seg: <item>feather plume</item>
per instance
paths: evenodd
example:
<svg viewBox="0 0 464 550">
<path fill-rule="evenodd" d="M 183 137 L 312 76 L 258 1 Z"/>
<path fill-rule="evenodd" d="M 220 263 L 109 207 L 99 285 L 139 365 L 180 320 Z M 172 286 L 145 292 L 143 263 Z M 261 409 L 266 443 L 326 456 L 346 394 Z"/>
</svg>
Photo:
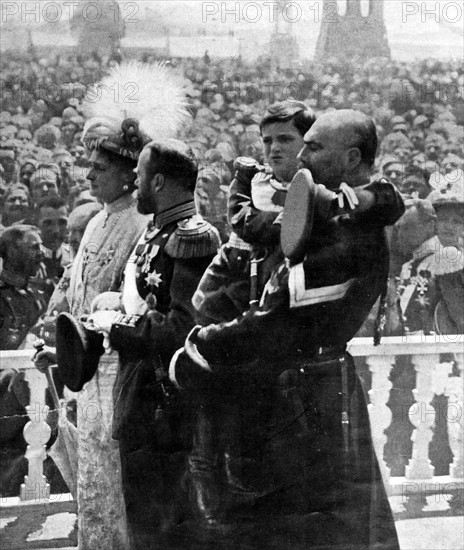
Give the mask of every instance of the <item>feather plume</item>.
<svg viewBox="0 0 464 550">
<path fill-rule="evenodd" d="M 89 90 L 83 103 L 83 111 L 85 116 L 92 124 L 94 132 L 97 119 L 104 135 L 103 126 L 107 132 L 116 134 L 120 132 L 123 120 L 130 118 L 138 120 L 141 131 L 153 140 L 163 139 L 176 137 L 177 133 L 189 120 L 188 104 L 186 100 L 186 86 L 181 76 L 163 63 L 144 64 L 136 61 L 128 61 L 115 67 L 98 83 Z"/>
</svg>

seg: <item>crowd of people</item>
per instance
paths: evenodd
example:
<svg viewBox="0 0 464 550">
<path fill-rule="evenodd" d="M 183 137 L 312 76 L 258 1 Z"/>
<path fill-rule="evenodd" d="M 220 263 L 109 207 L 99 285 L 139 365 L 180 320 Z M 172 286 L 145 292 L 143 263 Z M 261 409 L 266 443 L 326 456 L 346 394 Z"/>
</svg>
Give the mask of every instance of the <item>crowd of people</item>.
<svg viewBox="0 0 464 550">
<path fill-rule="evenodd" d="M 385 176 L 397 186 L 405 198 L 425 200 L 435 190 L 460 188 L 464 166 L 463 151 L 463 71 L 457 63 L 428 60 L 408 64 L 389 61 L 370 61 L 360 68 L 335 62 L 323 65 L 309 62 L 298 70 L 280 70 L 272 67 L 268 59 L 252 65 L 236 59 L 212 62 L 206 59 L 173 59 L 167 62 L 182 74 L 193 120 L 180 131 L 180 137 L 190 144 L 201 163 L 196 195 L 200 213 L 218 228 L 223 243 L 229 238 L 230 230 L 226 214 L 228 190 L 234 171 L 234 160 L 239 156 L 251 157 L 262 163 L 264 158 L 259 122 L 270 103 L 291 97 L 303 101 L 317 112 L 332 109 L 353 108 L 374 117 L 380 144 L 375 170 L 376 176 Z M 81 139 L 84 122 L 82 105 L 86 90 L 104 74 L 105 68 L 116 64 L 114 60 L 102 60 L 96 55 L 86 58 L 75 55 L 38 58 L 18 58 L 11 54 L 2 56 L 2 93 L 0 110 L 1 216 L 2 228 L 21 222 L 35 225 L 41 230 L 45 256 L 39 280 L 33 286 L 39 286 L 41 302 L 47 302 L 70 259 L 67 231 L 67 217 L 79 205 L 95 201 L 90 192 L 89 165 Z M 414 227 L 401 228 L 401 239 L 393 238 L 392 278 L 397 278 L 394 295 L 405 283 L 399 281 L 402 265 L 410 260 L 419 243 L 415 242 Z M 120 101 L 138 100 L 136 90 L 118 90 Z M 393 330 L 417 330 L 420 323 L 416 318 Z M 423 224 L 421 214 L 410 215 L 416 228 Z M 405 321 L 403 314 L 396 323 Z M 149 54 L 145 60 L 154 61 Z"/>
<path fill-rule="evenodd" d="M 372 446 L 361 389 L 343 345 L 354 336 L 403 335 L 409 333 L 464 334 L 464 98 L 464 73 L 460 65 L 429 60 L 408 64 L 377 60 L 358 66 L 334 61 L 323 66 L 309 62 L 298 70 L 277 70 L 266 58 L 252 65 L 240 60 L 170 59 L 156 76 L 163 83 L 166 70 L 176 74 L 162 116 L 144 134 L 143 115 L 110 119 L 104 95 L 125 113 L 146 98 L 142 82 L 118 88 L 103 79 L 109 70 L 118 75 L 118 60 L 102 60 L 96 55 L 22 59 L 3 55 L 0 115 L 0 292 L 0 350 L 29 347 L 37 335 L 49 346 L 37 362 L 59 363 L 58 339 L 73 364 L 73 347 L 57 331 L 57 318 L 69 338 L 75 322 L 87 315 L 86 330 L 104 334 L 103 347 L 88 369 L 76 363 L 75 372 L 59 371 L 66 386 L 77 393 L 79 537 L 82 548 L 147 548 L 155 541 L 169 549 L 207 541 L 203 532 L 188 527 L 193 517 L 209 527 L 219 548 L 244 540 L 258 548 L 290 535 L 301 544 L 311 535 L 330 548 L 343 547 L 355 526 L 349 508 L 355 506 L 360 521 L 371 526 L 355 543 L 366 549 L 373 537 L 383 549 L 398 547 L 377 464 L 367 457 Z M 314 189 L 315 211 L 304 212 L 304 226 L 314 218 L 314 227 L 295 234 L 280 243 L 286 197 L 292 190 L 296 218 L 305 201 L 304 189 Z M 319 510 L 322 493 L 326 498 L 323 510 L 337 509 L 341 516 L 300 523 L 301 516 Z M 333 403 L 342 387 L 339 415 L 351 421 L 323 420 L 325 403 Z M 103 411 L 99 422 L 90 422 L 81 413 L 95 401 Z M 314 364 L 342 365 L 321 380 Z M 338 299 L 350 313 L 336 330 Z M 316 383 L 311 390 L 296 383 L 297 370 Z M 327 464 L 346 467 L 343 479 L 327 474 Z M 14 374 L 2 370 L 2 392 L 10 391 Z M 267 523 L 269 512 L 285 519 L 278 530 Z M 266 363 L 266 376 L 258 367 L 237 371 L 234 365 Z M 297 457 L 301 468 L 290 473 L 285 466 Z M 380 235 L 387 226 L 390 256 Z M 320 450 L 308 452 L 317 433 Z M 348 436 L 348 423 L 356 424 L 357 435 Z M 370 291 L 360 300 L 360 280 Z M 343 501 L 341 483 L 347 484 L 349 497 Z M 317 489 L 310 496 L 303 479 Z M 326 530 L 332 520 L 339 528 Z M 371 503 L 373 486 L 378 497 Z"/>
</svg>

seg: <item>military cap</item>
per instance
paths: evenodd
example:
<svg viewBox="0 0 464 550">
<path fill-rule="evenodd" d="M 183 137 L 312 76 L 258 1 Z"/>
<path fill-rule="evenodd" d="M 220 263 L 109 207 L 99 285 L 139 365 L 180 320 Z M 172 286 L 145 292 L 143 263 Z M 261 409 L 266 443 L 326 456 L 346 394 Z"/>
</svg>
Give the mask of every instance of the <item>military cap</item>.
<svg viewBox="0 0 464 550">
<path fill-rule="evenodd" d="M 335 193 L 325 188 L 325 186 L 315 184 L 310 171 L 306 169 L 301 169 L 295 174 L 288 192 L 283 213 L 281 233 L 281 247 L 286 257 L 290 260 L 293 265 L 303 261 L 312 232 L 315 213 L 319 205 L 328 199 L 332 200 L 336 197 Z"/>
<path fill-rule="evenodd" d="M 56 326 L 56 348 L 58 371 L 61 378 L 66 386 L 72 391 L 76 392 L 81 390 L 86 382 L 90 381 L 93 377 L 98 367 L 99 360 L 104 351 L 102 334 L 86 329 L 84 324 L 78 321 L 69 313 L 63 312 L 58 315 Z"/>
</svg>

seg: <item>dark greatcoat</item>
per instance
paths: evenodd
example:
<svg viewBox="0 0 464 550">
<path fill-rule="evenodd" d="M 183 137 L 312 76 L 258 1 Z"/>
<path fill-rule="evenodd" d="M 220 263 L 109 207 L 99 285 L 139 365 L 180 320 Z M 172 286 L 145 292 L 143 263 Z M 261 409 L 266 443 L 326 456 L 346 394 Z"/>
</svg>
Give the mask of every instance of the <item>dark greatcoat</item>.
<svg viewBox="0 0 464 550">
<path fill-rule="evenodd" d="M 284 262 L 276 267 L 264 291 L 260 307 L 231 322 L 196 329 L 189 338 L 186 350 L 177 360 L 176 377 L 179 384 L 195 393 L 202 391 L 220 401 L 235 383 L 239 395 L 241 379 L 249 380 L 250 371 L 263 380 L 276 380 L 272 409 L 261 429 L 261 439 L 256 447 L 245 450 L 243 454 L 262 461 L 262 479 L 255 480 L 255 487 L 260 489 L 253 494 L 237 494 L 224 500 L 223 527 L 200 531 L 181 526 L 171 533 L 164 548 L 176 548 L 182 539 L 186 548 L 309 549 L 398 549 L 398 542 L 394 524 L 373 447 L 366 403 L 351 357 L 345 351 L 347 342 L 352 339 L 385 287 L 389 268 L 389 255 L 383 227 L 393 223 L 403 214 L 404 206 L 398 193 L 394 193 L 388 215 L 382 202 L 390 200 L 393 195 L 379 194 L 376 206 L 367 213 L 337 216 L 324 226 L 315 226 L 304 262 L 291 268 Z M 201 367 L 197 352 L 209 363 L 212 374 Z M 347 408 L 348 418 L 341 416 Z"/>
</svg>

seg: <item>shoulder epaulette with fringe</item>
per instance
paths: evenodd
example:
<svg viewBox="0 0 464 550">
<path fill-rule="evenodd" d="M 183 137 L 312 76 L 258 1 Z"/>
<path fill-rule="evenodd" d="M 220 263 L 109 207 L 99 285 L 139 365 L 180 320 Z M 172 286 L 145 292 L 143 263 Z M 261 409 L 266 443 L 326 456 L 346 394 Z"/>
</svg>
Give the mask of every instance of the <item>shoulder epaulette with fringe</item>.
<svg viewBox="0 0 464 550">
<path fill-rule="evenodd" d="M 198 258 L 215 255 L 220 246 L 220 238 L 217 229 L 199 215 L 178 222 L 178 226 L 169 239 L 164 250 L 170 257 L 187 259 L 194 258 Z"/>
</svg>

